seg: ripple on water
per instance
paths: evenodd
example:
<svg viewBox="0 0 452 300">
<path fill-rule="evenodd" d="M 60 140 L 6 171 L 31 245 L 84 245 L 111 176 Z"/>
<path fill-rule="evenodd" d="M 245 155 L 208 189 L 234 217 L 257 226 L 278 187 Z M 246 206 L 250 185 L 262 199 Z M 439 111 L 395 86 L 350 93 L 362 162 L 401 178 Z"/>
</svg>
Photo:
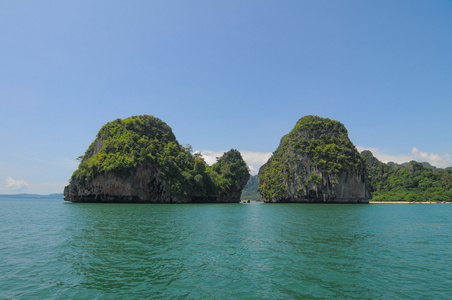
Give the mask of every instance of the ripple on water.
<svg viewBox="0 0 452 300">
<path fill-rule="evenodd" d="M 368 299 L 382 298 L 427 299 L 449 299 L 451 295 L 451 245 L 452 205 L 418 206 L 392 205 L 269 205 L 265 204 L 233 205 L 123 205 L 69 204 L 53 201 L 31 203 L 3 202 L 0 211 L 0 298 L 13 299 L 43 298 L 48 299 L 178 298 L 239 299 L 292 298 L 315 299 L 347 298 Z"/>
</svg>

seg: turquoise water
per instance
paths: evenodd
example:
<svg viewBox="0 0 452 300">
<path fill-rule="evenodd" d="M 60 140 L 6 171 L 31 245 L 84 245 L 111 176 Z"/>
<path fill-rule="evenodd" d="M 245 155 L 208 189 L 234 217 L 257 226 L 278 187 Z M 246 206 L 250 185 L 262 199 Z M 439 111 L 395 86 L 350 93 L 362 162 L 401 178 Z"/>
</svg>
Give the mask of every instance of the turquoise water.
<svg viewBox="0 0 452 300">
<path fill-rule="evenodd" d="M 452 205 L 446 204 L 403 205 L 385 204 L 357 205 L 238 204 L 152 205 L 140 204 L 76 204 L 55 200 L 0 199 L 0 299 L 246 299 L 280 298 L 287 299 L 452 299 Z"/>
</svg>

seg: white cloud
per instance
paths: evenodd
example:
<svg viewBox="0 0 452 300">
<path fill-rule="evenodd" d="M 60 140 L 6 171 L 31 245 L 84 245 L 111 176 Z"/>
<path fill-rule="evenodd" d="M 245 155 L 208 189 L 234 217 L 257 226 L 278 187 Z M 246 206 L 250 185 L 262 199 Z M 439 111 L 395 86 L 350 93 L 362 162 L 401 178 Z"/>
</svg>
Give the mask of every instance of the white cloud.
<svg viewBox="0 0 452 300">
<path fill-rule="evenodd" d="M 216 158 L 220 157 L 227 151 L 215 151 L 207 150 L 204 150 L 200 151 L 195 151 L 195 153 L 201 153 L 202 157 L 203 157 L 207 164 L 211 165 L 216 162 Z"/>
<path fill-rule="evenodd" d="M 392 155 L 383 153 L 377 148 L 369 148 L 360 146 L 356 146 L 360 152 L 364 150 L 370 150 L 376 158 L 377 157 L 380 161 L 387 163 L 392 161 L 399 164 L 407 162 L 414 160 L 420 162 L 427 162 L 436 167 L 443 168 L 452 167 L 452 160 L 449 154 L 445 154 L 441 155 L 432 153 L 422 152 L 416 147 L 412 147 L 411 153 L 409 153 L 398 155 Z"/>
<path fill-rule="evenodd" d="M 246 162 L 250 169 L 251 176 L 252 175 L 256 175 L 258 172 L 260 167 L 268 161 L 272 154 L 271 152 L 253 152 L 244 150 L 240 151 L 240 152 L 243 158 Z"/>
<path fill-rule="evenodd" d="M 6 187 L 11 189 L 15 191 L 20 191 L 25 189 L 28 187 L 28 183 L 25 181 L 15 180 L 9 176 L 8 176 L 6 180 Z"/>
<path fill-rule="evenodd" d="M 412 155 L 416 158 L 414 160 L 422 162 L 427 162 L 434 166 L 442 168 L 451 167 L 452 165 L 452 160 L 449 154 L 440 155 L 438 154 L 424 152 L 420 152 L 418 148 L 414 147 L 413 147 L 412 151 Z"/>
<path fill-rule="evenodd" d="M 251 175 L 256 175 L 260 167 L 269 159 L 272 154 L 271 152 L 254 152 L 243 150 L 240 152 L 243 158 L 247 164 L 250 170 Z M 201 153 L 206 162 L 210 165 L 216 162 L 216 158 L 221 156 L 227 151 L 219 151 L 204 150 L 195 152 Z"/>
</svg>

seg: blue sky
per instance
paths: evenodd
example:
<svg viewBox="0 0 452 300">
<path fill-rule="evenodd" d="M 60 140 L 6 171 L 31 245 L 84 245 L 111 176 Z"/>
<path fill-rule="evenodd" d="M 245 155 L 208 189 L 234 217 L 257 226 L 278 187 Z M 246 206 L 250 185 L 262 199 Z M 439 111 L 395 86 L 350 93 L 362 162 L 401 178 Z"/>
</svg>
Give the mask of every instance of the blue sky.
<svg viewBox="0 0 452 300">
<path fill-rule="evenodd" d="M 371 149 L 381 160 L 401 162 L 410 160 L 427 161 L 441 167 L 451 166 L 452 58 L 452 1 L 300 1 L 39 1 L 0 1 L 0 193 L 60 193 L 77 166 L 75 158 L 84 153 L 102 125 L 109 121 L 134 115 L 148 114 L 158 117 L 170 126 L 181 144 L 190 144 L 211 162 L 222 151 L 234 148 L 240 150 L 254 172 L 279 145 L 280 138 L 291 130 L 299 118 L 312 114 L 341 121 L 348 128 L 350 139 L 360 149 Z"/>
</svg>

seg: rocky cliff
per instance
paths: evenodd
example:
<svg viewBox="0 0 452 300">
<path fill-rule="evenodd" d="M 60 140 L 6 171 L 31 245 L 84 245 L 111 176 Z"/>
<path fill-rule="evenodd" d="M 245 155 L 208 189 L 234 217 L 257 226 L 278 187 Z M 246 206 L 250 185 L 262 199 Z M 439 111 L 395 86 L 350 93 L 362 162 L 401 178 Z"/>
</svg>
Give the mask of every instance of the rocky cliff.
<svg viewBox="0 0 452 300">
<path fill-rule="evenodd" d="M 355 147 L 349 139 L 347 129 L 340 122 L 315 116 L 307 116 L 300 119 L 292 131 L 281 139 L 281 143 L 267 163 L 259 169 L 259 190 L 265 202 L 332 203 L 368 203 L 370 196 L 368 188 L 366 170 L 363 160 Z"/>
<path fill-rule="evenodd" d="M 208 166 L 199 154 L 192 154 L 189 148 L 182 147 L 177 141 L 170 127 L 166 123 L 154 117 L 145 115 L 128 118 L 123 120 L 118 119 L 103 126 L 83 156 L 79 166 L 70 179 L 70 184 L 64 188 L 65 200 L 75 202 L 111 202 L 150 203 L 219 203 L 240 202 L 241 192 L 249 178 L 248 168 L 237 150 L 232 149 L 219 158 L 215 164 Z"/>
</svg>

